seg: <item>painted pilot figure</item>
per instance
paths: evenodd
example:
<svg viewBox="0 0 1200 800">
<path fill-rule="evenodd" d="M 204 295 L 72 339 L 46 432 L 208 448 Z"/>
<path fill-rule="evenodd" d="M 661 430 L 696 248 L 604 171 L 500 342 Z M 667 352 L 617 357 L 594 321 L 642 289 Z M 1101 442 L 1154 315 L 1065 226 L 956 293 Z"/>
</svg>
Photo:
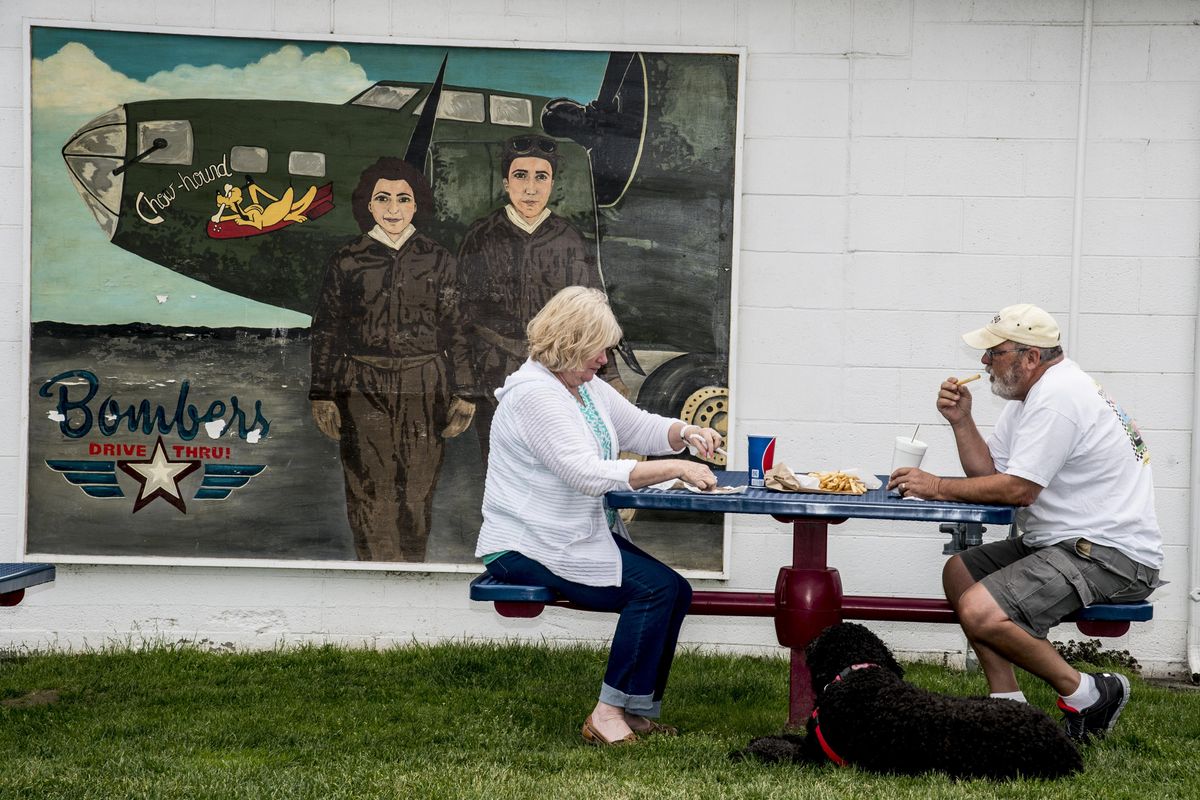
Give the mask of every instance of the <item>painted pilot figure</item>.
<svg viewBox="0 0 1200 800">
<path fill-rule="evenodd" d="M 359 560 L 423 562 L 430 528 L 434 490 L 443 461 L 444 439 L 461 433 L 470 423 L 473 406 L 464 398 L 472 388 L 471 356 L 463 323 L 455 259 L 447 250 L 415 229 L 413 221 L 433 209 L 431 190 L 421 172 L 400 158 L 383 158 L 364 171 L 352 196 L 353 213 L 364 234 L 336 251 L 327 268 L 311 330 L 311 401 L 313 418 L 321 432 L 340 443 L 348 517 Z"/>
<path fill-rule="evenodd" d="M 509 203 L 474 222 L 465 234 L 458 256 L 468 311 L 472 325 L 477 389 L 475 422 L 484 465 L 487 461 L 491 422 L 497 403 L 494 392 L 527 358 L 525 326 L 553 295 L 567 286 L 578 285 L 604 290 L 594 250 L 572 224 L 548 208 L 558 167 L 558 142 L 540 135 L 525 134 L 505 141 L 500 168 Z M 599 376 L 624 391 L 613 358 Z"/>
</svg>

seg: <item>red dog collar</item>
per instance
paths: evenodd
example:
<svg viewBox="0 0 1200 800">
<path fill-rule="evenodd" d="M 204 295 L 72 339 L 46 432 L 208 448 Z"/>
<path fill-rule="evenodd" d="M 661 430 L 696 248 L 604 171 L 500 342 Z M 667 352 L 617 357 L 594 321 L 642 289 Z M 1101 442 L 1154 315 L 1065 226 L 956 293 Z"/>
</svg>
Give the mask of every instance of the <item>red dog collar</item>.
<svg viewBox="0 0 1200 800">
<path fill-rule="evenodd" d="M 839 766 L 847 766 L 847 761 L 836 753 L 827 741 L 820 728 L 818 708 L 814 707 L 812 714 L 812 718 L 814 722 L 814 732 L 821 747 L 828 758 Z M 880 665 L 872 663 L 858 663 L 850 666 L 842 670 L 830 683 L 840 682 L 853 672 L 862 669 L 877 667 Z"/>
<path fill-rule="evenodd" d="M 834 751 L 827 741 L 821 731 L 818 714 L 818 709 L 814 708 L 812 715 L 814 723 L 814 732 L 821 747 L 824 752 L 829 759 L 839 766 L 846 766 L 847 762 Z"/>
</svg>

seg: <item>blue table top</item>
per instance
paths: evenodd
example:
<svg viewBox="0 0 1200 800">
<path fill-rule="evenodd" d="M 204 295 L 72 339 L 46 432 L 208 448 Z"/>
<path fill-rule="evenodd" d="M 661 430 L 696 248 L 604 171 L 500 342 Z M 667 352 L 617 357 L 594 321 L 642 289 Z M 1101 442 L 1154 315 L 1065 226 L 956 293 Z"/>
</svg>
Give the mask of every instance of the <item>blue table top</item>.
<svg viewBox="0 0 1200 800">
<path fill-rule="evenodd" d="M 1009 524 L 1014 520 L 1015 509 L 1011 506 L 932 501 L 905 500 L 883 488 L 858 495 L 787 493 L 750 487 L 740 494 L 704 494 L 683 490 L 666 491 L 647 488 L 629 491 L 618 491 L 605 494 L 609 507 L 622 508 L 764 514 L 787 517 L 832 518 L 858 518 L 950 522 L 975 522 L 993 524 Z M 742 486 L 748 484 L 748 472 L 714 471 L 720 486 Z M 879 476 L 886 486 L 887 476 Z"/>
<path fill-rule="evenodd" d="M 55 580 L 55 571 L 54 565 L 41 563 L 0 563 L 0 591 L 5 593 L 15 591 Z"/>
</svg>

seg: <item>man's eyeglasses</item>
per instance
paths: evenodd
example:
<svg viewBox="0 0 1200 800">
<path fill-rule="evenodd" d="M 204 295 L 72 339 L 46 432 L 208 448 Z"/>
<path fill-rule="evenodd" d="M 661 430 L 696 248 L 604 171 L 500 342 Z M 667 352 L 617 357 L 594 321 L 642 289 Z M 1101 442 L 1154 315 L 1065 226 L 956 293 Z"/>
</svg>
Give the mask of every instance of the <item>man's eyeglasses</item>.
<svg viewBox="0 0 1200 800">
<path fill-rule="evenodd" d="M 554 154 L 557 150 L 557 144 L 554 140 L 543 137 L 535 136 L 514 137 L 509 143 L 509 149 L 519 155 L 524 155 L 532 153 L 536 150 L 546 154 Z"/>
<path fill-rule="evenodd" d="M 1031 347 L 1015 347 L 1017 348 L 1005 349 L 1003 350 L 995 348 L 990 348 L 984 351 L 984 355 L 990 360 L 995 360 L 997 356 L 1003 355 L 1009 353 L 1021 352 L 1032 349 Z"/>
</svg>

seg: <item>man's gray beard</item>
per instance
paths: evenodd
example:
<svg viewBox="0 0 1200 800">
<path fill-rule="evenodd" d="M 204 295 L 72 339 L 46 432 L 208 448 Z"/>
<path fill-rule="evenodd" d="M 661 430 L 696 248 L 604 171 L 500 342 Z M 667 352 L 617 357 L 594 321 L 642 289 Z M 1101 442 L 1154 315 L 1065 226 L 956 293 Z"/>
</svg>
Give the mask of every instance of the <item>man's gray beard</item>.
<svg viewBox="0 0 1200 800">
<path fill-rule="evenodd" d="M 993 372 L 993 376 L 994 380 L 991 381 L 991 389 L 994 394 L 1006 400 L 1011 400 L 1016 399 L 1018 394 L 1017 385 L 1019 379 L 1014 370 L 1011 369 L 1004 373 Z"/>
</svg>

